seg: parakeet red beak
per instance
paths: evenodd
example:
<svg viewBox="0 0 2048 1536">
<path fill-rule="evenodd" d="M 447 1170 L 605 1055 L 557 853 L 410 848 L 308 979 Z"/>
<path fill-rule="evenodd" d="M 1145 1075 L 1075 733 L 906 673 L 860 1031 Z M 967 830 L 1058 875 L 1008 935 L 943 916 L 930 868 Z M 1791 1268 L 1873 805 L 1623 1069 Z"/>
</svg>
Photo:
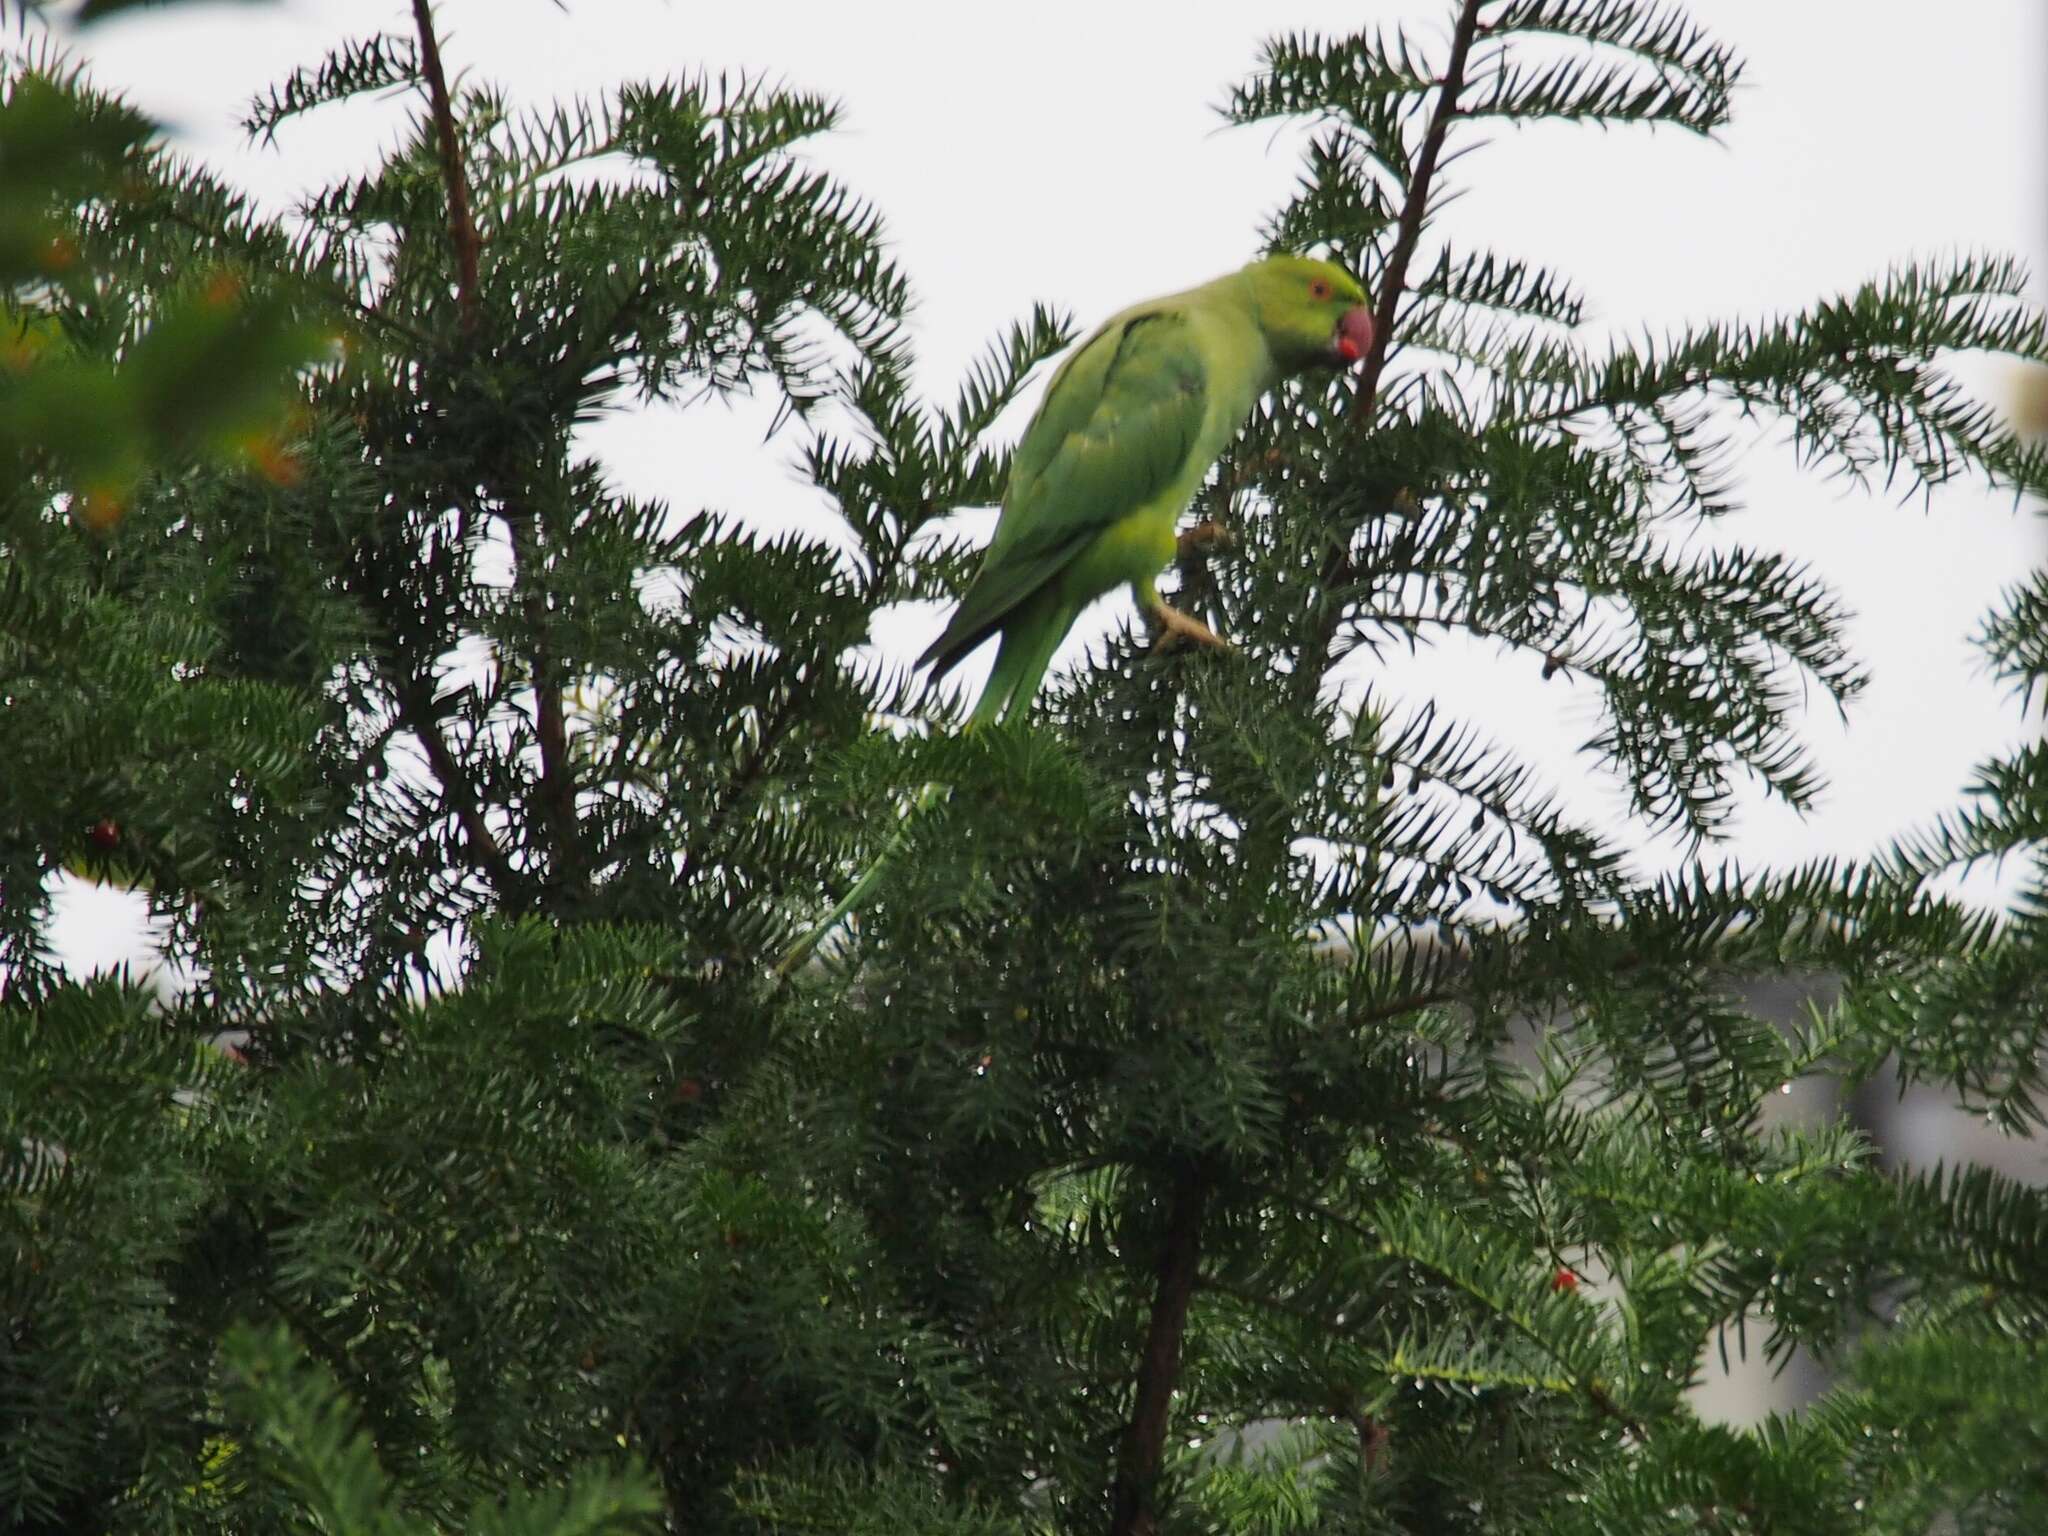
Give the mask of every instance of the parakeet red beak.
<svg viewBox="0 0 2048 1536">
<path fill-rule="evenodd" d="M 1374 326 L 1370 312 L 1362 305 L 1346 311 L 1339 321 L 1333 341 L 1333 350 L 1343 365 L 1350 366 L 1359 363 L 1371 352 L 1374 336 Z"/>
</svg>

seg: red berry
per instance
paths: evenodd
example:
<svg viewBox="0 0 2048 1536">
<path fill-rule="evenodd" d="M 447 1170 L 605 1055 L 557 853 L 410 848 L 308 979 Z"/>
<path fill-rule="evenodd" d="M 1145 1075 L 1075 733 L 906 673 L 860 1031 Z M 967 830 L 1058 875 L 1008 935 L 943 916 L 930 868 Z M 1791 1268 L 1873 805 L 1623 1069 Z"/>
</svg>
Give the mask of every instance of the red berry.
<svg viewBox="0 0 2048 1536">
<path fill-rule="evenodd" d="M 120 842 L 121 835 L 119 825 L 110 818 L 103 818 L 92 824 L 87 833 L 88 840 L 95 849 L 104 852 L 113 850 Z"/>
<path fill-rule="evenodd" d="M 1580 1277 L 1569 1267 L 1560 1267 L 1555 1270 L 1551 1283 L 1552 1292 L 1575 1292 L 1579 1285 Z"/>
</svg>

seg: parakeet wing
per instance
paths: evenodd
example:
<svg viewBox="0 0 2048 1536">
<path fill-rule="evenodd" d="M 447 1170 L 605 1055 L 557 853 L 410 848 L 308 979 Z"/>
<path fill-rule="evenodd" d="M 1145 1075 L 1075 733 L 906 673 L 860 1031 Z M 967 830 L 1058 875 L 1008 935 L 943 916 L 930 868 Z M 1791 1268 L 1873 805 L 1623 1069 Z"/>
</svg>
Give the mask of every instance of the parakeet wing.
<svg viewBox="0 0 2048 1536">
<path fill-rule="evenodd" d="M 991 547 L 946 630 L 920 660 L 944 674 L 1001 625 L 1004 616 L 1052 580 L 1098 537 L 1171 487 L 1197 443 L 1207 407 L 1207 370 L 1191 319 L 1180 309 L 1156 306 L 1117 317 L 1083 345 L 1056 374 L 1016 453 L 1003 510 Z"/>
</svg>

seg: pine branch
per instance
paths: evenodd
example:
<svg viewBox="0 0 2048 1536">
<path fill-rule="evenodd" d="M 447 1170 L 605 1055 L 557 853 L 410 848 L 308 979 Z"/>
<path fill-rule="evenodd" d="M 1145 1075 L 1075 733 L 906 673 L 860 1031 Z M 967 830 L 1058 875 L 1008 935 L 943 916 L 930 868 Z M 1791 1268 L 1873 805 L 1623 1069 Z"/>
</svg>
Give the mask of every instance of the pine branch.
<svg viewBox="0 0 2048 1536">
<path fill-rule="evenodd" d="M 1158 1528 L 1156 1488 L 1163 1465 L 1174 1391 L 1180 1373 L 1187 1318 L 1199 1271 L 1202 1221 L 1210 1188 L 1206 1172 L 1190 1166 L 1176 1173 L 1170 1197 L 1149 1325 L 1139 1366 L 1133 1415 L 1120 1450 L 1113 1494 L 1111 1536 L 1151 1536 Z"/>
<path fill-rule="evenodd" d="M 1607 699 L 1611 769 L 1649 803 L 1711 808 L 1742 763 L 1802 795 L 1797 689 L 1845 700 L 1860 678 L 1832 595 L 1793 563 L 1686 541 L 1736 490 L 1738 417 L 1779 419 L 1824 471 L 2044 488 L 2048 462 L 1949 377 L 1957 354 L 2036 356 L 2047 345 L 2015 265 L 1976 257 L 1916 265 L 1803 314 L 1587 351 L 1568 279 L 1483 250 L 1444 252 L 1437 214 L 1481 115 L 1712 127 L 1736 61 L 1660 0 L 1430 0 L 1436 34 L 1275 43 L 1237 112 L 1319 118 L 1301 190 L 1270 232 L 1361 269 L 1392 316 L 1372 371 L 1289 384 L 1196 512 L 1230 523 L 1245 556 L 1182 573 L 1228 611 L 1239 657 L 1164 665 L 1121 643 L 1035 722 L 965 738 L 874 729 L 933 712 L 902 670 L 850 656 L 875 609 L 956 592 L 971 562 L 928 518 L 1000 498 L 1009 458 L 990 435 L 1064 327 L 1036 315 L 1000 339 L 942 410 L 916 396 L 875 214 L 788 156 L 830 104 L 712 75 L 526 115 L 487 88 L 443 88 L 381 162 L 270 224 L 201 170 L 146 150 L 125 191 L 44 200 L 77 226 L 79 286 L 39 283 L 0 342 L 0 423 L 60 341 L 93 369 L 122 364 L 221 267 L 332 332 L 339 288 L 397 315 L 297 401 L 291 477 L 204 462 L 165 468 L 112 541 L 81 538 L 36 462 L 1 484 L 0 671 L 9 678 L 0 859 L 0 1095 L 0 1222 L 22 1261 L 0 1269 L 0 1507 L 39 1529 L 281 1528 L 313 1518 L 390 1530 L 598 1531 L 652 1501 L 589 1469 L 645 1460 L 668 1524 L 941 1536 L 1112 1523 L 1112 1531 L 1532 1530 L 2039 1529 L 2048 1201 L 1983 1173 L 1900 1174 L 1846 1123 L 1774 1135 L 1765 1117 L 1791 1079 L 1889 1069 L 2022 1129 L 2048 1113 L 2048 751 L 2009 749 L 1952 813 L 1866 865 L 1645 876 L 1561 810 L 1524 757 L 1457 722 L 1487 711 L 1358 694 L 1335 668 L 1454 630 L 1505 650 L 1490 690 L 1564 676 Z M 632 389 L 694 401 L 764 381 L 854 424 L 799 455 L 839 525 L 772 537 L 613 493 L 576 429 Z M 197 985 L 170 1000 L 47 965 L 54 872 L 136 864 Z M 1685 1397 L 1705 1352 L 1750 1330 L 1863 1373 L 1815 1411 L 1748 1431 L 1700 1423 Z M 817 992 L 774 995 L 748 966 L 881 830 L 906 846 L 852 953 Z M 430 84 L 411 36 L 343 49 L 251 110 L 257 130 L 359 89 Z M 2021 692 L 2048 678 L 2048 583 L 2012 592 L 1983 638 Z M 1804 1028 L 1779 1029 L 1743 979 L 1834 977 Z M 250 1311 L 297 1320 L 304 1341 L 243 1350 L 221 1336 Z M 19 173 L 12 79 L 0 70 L 0 185 Z M 876 812 L 937 781 L 958 787 L 906 829 Z M 1944 889 L 2003 858 L 2002 901 Z M 51 421 L 118 436 L 117 409 Z M 201 1043 L 247 1029 L 245 1057 Z"/>
<path fill-rule="evenodd" d="M 330 280 L 324 272 L 318 284 L 302 270 L 291 272 L 285 279 L 290 285 L 322 302 L 330 302 L 347 311 L 350 315 L 423 350 L 431 346 L 430 338 L 418 328 L 389 314 Z M 252 258 L 261 258 L 266 266 L 274 259 L 284 239 L 271 230 L 263 230 L 261 238 L 252 231 L 241 231 L 201 219 L 166 198 L 151 207 L 153 216 L 209 241 L 246 247 Z"/>
<path fill-rule="evenodd" d="M 773 760 L 792 731 L 806 718 L 806 712 L 822 685 L 828 663 L 808 665 L 784 690 L 773 712 L 726 779 L 700 835 L 685 855 L 684 880 L 700 869 L 715 869 L 728 852 L 726 845 L 736 818 L 759 789 Z M 796 968 L 789 961 L 791 950 L 774 970 L 774 989 L 779 992 Z M 823 923 L 811 929 L 797 964 L 810 953 L 808 946 L 825 936 Z"/>
<path fill-rule="evenodd" d="M 525 885 L 487 821 L 480 799 L 464 768 L 443 734 L 429 691 L 418 678 L 393 679 L 394 693 L 405 728 L 420 742 L 450 808 L 462 826 L 471 860 L 490 878 L 501 900 L 512 902 Z"/>
<path fill-rule="evenodd" d="M 1373 345 L 1362 367 L 1350 411 L 1352 432 L 1362 435 L 1371 429 L 1395 328 L 1406 294 L 1407 272 L 1415 254 L 1427 214 L 1445 138 L 1458 111 L 1458 100 L 1478 25 L 1481 0 L 1462 0 L 1448 60 L 1441 76 L 1433 82 L 1436 97 L 1413 169 L 1398 167 L 1406 188 L 1391 248 L 1381 270 L 1380 288 L 1375 305 Z M 1305 712 L 1321 682 L 1322 664 L 1341 621 L 1344 604 L 1331 601 L 1329 595 L 1350 584 L 1354 576 L 1347 538 L 1333 533 L 1321 559 L 1315 618 L 1301 649 L 1317 663 L 1294 668 L 1289 690 L 1295 708 Z"/>
<path fill-rule="evenodd" d="M 577 813 L 578 781 L 570 751 L 563 698 L 564 684 L 548 632 L 549 616 L 544 563 L 540 555 L 538 517 L 532 510 L 507 506 L 505 520 L 514 554 L 513 586 L 528 585 L 524 602 L 535 703 L 535 732 L 541 767 L 534 791 L 541 825 L 546 829 L 554 858 L 549 886 L 575 894 L 585 890 L 589 875 Z"/>
<path fill-rule="evenodd" d="M 241 125 L 246 133 L 266 146 L 275 145 L 279 129 L 289 120 L 320 107 L 371 91 L 416 86 L 421 75 L 418 48 L 411 40 L 393 34 L 383 33 L 343 44 L 317 66 L 296 68 L 281 84 L 251 100 Z"/>
<path fill-rule="evenodd" d="M 454 113 L 431 15 L 430 0 L 413 0 L 413 11 L 419 40 L 420 66 L 428 81 L 431 112 L 449 204 L 450 237 L 457 265 L 457 295 L 464 331 L 474 331 L 479 321 L 479 237 L 473 215 Z"/>
<path fill-rule="evenodd" d="M 1384 268 L 1375 313 L 1374 343 L 1362 370 L 1352 411 L 1355 431 L 1366 431 L 1373 423 L 1375 405 L 1406 287 L 1408 268 L 1416 250 L 1433 191 L 1442 150 L 1451 122 L 1459 114 L 1466 69 L 1479 21 L 1480 0 L 1463 0 L 1447 61 L 1418 156 L 1408 180 L 1406 195 L 1396 226 L 1395 239 Z"/>
<path fill-rule="evenodd" d="M 724 851 L 723 844 L 727 827 L 758 787 L 772 758 L 790 732 L 799 724 L 822 676 L 818 668 L 810 668 L 785 690 L 772 716 L 759 731 L 726 780 L 723 793 L 719 795 L 698 842 L 703 852 L 697 857 L 687 858 L 686 879 L 690 868 L 702 864 L 715 864 Z"/>
</svg>

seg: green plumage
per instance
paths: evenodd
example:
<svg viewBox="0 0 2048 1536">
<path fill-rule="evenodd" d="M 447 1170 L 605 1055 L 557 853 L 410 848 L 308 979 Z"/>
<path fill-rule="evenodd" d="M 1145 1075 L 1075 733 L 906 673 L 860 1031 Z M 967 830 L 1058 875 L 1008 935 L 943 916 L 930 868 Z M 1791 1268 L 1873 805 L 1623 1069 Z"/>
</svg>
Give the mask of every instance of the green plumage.
<svg viewBox="0 0 2048 1536">
<path fill-rule="evenodd" d="M 1000 518 L 984 561 L 946 629 L 921 658 L 943 676 L 993 634 L 1002 637 L 995 668 L 969 722 L 982 725 L 1028 703 L 1060 642 L 1084 607 L 1116 586 L 1130 584 L 1141 606 L 1159 622 L 1203 638 L 1207 632 L 1165 607 L 1153 583 L 1173 556 L 1176 521 L 1261 394 L 1285 375 L 1308 367 L 1356 362 L 1370 348 L 1372 331 L 1361 287 L 1333 264 L 1285 256 L 1268 258 L 1201 287 L 1134 306 L 1109 320 L 1074 351 L 1056 373 L 1016 452 Z"/>
</svg>

